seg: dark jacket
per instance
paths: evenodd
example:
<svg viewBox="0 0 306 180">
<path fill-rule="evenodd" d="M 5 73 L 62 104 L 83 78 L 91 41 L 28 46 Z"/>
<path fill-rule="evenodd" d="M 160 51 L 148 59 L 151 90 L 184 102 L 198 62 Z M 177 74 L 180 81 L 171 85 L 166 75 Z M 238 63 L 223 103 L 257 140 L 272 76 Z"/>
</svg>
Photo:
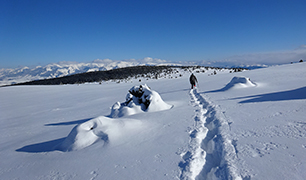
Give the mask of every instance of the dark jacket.
<svg viewBox="0 0 306 180">
<path fill-rule="evenodd" d="M 191 84 L 195 85 L 193 84 L 198 83 L 197 79 L 194 74 L 191 74 L 190 79 L 189 79 Z"/>
</svg>

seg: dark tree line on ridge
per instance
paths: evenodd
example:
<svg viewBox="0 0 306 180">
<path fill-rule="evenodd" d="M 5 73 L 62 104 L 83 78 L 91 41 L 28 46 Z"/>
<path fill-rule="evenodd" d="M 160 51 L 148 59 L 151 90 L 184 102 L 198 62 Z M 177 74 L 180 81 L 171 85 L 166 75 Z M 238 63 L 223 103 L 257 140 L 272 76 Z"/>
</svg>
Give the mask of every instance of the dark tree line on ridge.
<svg viewBox="0 0 306 180">
<path fill-rule="evenodd" d="M 200 66 L 135 66 L 129 67 L 114 69 L 105 71 L 100 71 L 88 72 L 70 75 L 62 77 L 38 80 L 14 84 L 12 85 L 49 85 L 72 84 L 78 84 L 94 82 L 99 82 L 111 80 L 121 80 L 136 77 L 144 77 L 156 79 L 160 78 L 160 74 L 165 74 L 163 75 L 177 73 L 179 72 L 175 68 L 180 68 L 185 71 L 189 71 L 194 70 L 192 71 L 200 72 L 200 70 L 198 69 L 205 68 L 206 70 L 211 69 L 220 70 L 225 68 L 206 67 Z M 230 68 L 231 72 L 238 72 L 243 70 L 243 68 Z"/>
</svg>

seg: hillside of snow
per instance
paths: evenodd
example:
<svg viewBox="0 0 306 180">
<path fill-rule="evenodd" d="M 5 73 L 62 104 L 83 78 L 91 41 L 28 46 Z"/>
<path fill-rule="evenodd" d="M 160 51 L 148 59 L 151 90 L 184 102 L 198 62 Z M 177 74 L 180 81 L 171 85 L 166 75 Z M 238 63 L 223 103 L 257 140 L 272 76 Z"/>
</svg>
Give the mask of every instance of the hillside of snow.
<svg viewBox="0 0 306 180">
<path fill-rule="evenodd" d="M 12 69 L 0 69 L 0 86 L 4 85 L 8 85 L 23 82 L 44 79 L 54 78 L 61 77 L 73 74 L 88 72 L 98 71 L 102 71 L 120 68 L 127 67 L 142 65 L 172 65 L 175 63 L 169 63 L 163 60 L 155 59 L 148 57 L 141 60 L 135 61 L 137 60 L 133 60 L 117 61 L 108 59 L 100 60 L 98 59 L 88 63 L 66 62 L 62 62 L 49 64 L 45 66 L 37 66 L 32 68 L 28 67 L 23 67 Z"/>
<path fill-rule="evenodd" d="M 15 86 L 0 88 L 0 179 L 6 180 L 15 179 L 104 179 L 108 180 L 143 179 L 219 180 L 234 179 L 240 180 L 269 179 L 304 179 L 306 166 L 305 162 L 306 156 L 306 101 L 305 74 L 306 62 L 233 73 L 225 71 L 199 73 L 194 72 L 199 82 L 196 88 L 191 91 L 189 81 L 189 72 L 181 72 L 182 76 L 174 78 L 147 79 L 142 77 L 141 81 L 131 79 L 120 82 L 110 82 L 75 85 Z"/>
</svg>

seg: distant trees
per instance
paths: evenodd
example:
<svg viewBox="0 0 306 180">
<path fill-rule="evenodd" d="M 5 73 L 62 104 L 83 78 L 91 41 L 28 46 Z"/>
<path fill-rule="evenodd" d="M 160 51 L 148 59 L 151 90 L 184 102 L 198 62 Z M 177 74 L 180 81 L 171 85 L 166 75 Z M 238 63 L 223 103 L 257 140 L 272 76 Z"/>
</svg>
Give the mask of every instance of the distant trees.
<svg viewBox="0 0 306 180">
<path fill-rule="evenodd" d="M 216 75 L 218 70 L 219 71 L 227 68 L 210 67 L 196 66 L 132 66 L 134 67 L 129 67 L 114 69 L 106 71 L 98 71 L 75 74 L 67 76 L 56 78 L 38 80 L 27 82 L 15 84 L 13 85 L 52 85 L 75 84 L 79 84 L 95 82 L 102 84 L 103 81 L 107 81 L 111 80 L 118 83 L 123 82 L 130 79 L 138 79 L 139 82 L 143 81 L 138 78 L 152 79 L 182 77 L 181 73 L 178 69 L 189 72 L 196 71 L 196 73 L 204 73 L 209 70 L 214 70 L 212 75 Z M 235 72 L 239 72 L 243 70 L 242 68 L 232 68 L 230 72 L 234 71 Z"/>
</svg>

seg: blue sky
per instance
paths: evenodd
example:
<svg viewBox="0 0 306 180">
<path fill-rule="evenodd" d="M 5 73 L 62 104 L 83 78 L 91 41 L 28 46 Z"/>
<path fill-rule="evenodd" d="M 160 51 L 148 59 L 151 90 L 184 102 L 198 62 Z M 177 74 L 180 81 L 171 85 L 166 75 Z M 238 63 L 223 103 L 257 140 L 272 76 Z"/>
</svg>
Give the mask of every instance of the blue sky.
<svg viewBox="0 0 306 180">
<path fill-rule="evenodd" d="M 306 13 L 306 0 L 168 0 L 90 0 L 86 1 L 74 0 L 0 0 L 0 68 L 8 68 L 27 65 L 43 65 L 54 62 L 65 61 L 88 62 L 97 59 L 110 59 L 114 60 L 139 59 L 149 57 L 171 61 L 239 61 L 243 63 L 263 63 L 267 60 L 271 63 L 281 63 L 306 59 L 306 25 L 305 21 Z"/>
</svg>

